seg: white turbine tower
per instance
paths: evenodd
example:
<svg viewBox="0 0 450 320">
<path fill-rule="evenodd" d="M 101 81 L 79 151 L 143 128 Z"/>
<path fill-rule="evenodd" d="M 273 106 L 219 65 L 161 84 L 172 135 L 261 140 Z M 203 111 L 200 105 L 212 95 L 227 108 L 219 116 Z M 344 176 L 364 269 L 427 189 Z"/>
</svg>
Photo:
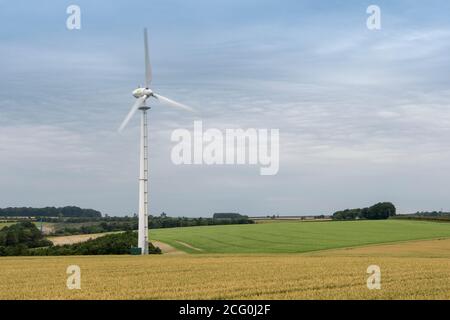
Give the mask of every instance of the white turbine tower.
<svg viewBox="0 0 450 320">
<path fill-rule="evenodd" d="M 155 93 L 149 87 L 152 80 L 152 73 L 149 55 L 148 44 L 147 29 L 144 29 L 145 70 L 145 88 L 140 87 L 133 91 L 133 95 L 137 100 L 124 120 L 119 129 L 119 133 L 123 130 L 136 112 L 136 111 L 141 110 L 141 126 L 140 149 L 140 163 L 139 186 L 139 224 L 138 247 L 140 248 L 143 255 L 148 254 L 148 137 L 147 112 L 150 108 L 146 104 L 147 99 L 151 97 L 156 99 L 165 104 L 174 107 L 183 109 L 189 111 L 193 111 L 193 109 L 189 107 Z"/>
</svg>

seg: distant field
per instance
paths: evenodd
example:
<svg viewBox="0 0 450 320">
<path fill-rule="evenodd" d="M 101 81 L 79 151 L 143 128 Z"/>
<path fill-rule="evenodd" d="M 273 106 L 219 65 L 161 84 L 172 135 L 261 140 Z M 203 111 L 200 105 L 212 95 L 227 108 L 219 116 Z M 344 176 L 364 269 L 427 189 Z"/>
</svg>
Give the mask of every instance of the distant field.
<svg viewBox="0 0 450 320">
<path fill-rule="evenodd" d="M 283 223 L 289 222 L 293 223 L 310 222 L 319 222 L 332 221 L 332 219 L 308 219 L 302 220 L 298 218 L 292 219 L 282 218 L 279 218 L 275 219 L 253 219 L 256 224 L 269 223 Z"/>
<path fill-rule="evenodd" d="M 0 222 L 0 229 L 4 229 L 2 228 L 15 224 L 15 222 Z"/>
<path fill-rule="evenodd" d="M 298 253 L 319 250 L 358 246 L 372 244 L 421 239 L 429 239 L 441 237 L 450 237 L 450 224 L 430 222 L 394 220 L 386 220 L 383 221 L 318 222 L 296 223 L 290 222 L 268 223 L 249 225 L 235 225 L 162 229 L 150 230 L 150 238 L 163 242 L 188 253 Z"/>
<path fill-rule="evenodd" d="M 73 244 L 87 241 L 91 239 L 94 239 L 110 234 L 118 233 L 116 232 L 104 232 L 106 233 L 88 234 L 73 235 L 65 236 L 59 236 L 47 237 L 47 239 L 51 241 L 55 245 L 62 245 Z"/>
<path fill-rule="evenodd" d="M 310 256 L 318 256 L 335 257 L 339 256 L 352 257 L 395 257 L 418 258 L 439 258 L 446 259 L 450 269 L 450 238 L 446 238 L 444 239 L 428 240 L 410 241 L 393 243 L 350 248 L 337 249 L 318 251 L 307 253 Z"/>
<path fill-rule="evenodd" d="M 322 251 L 318 257 L 313 253 L 302 254 L 258 255 L 229 254 L 134 256 L 46 257 L 36 257 L 0 258 L 1 269 L 0 278 L 0 299 L 450 299 L 450 260 L 448 256 L 450 249 L 450 241 L 430 241 L 398 244 L 393 248 L 389 245 L 341 250 Z M 74 264 L 81 267 L 81 290 L 67 290 L 66 285 L 66 267 Z M 366 268 L 373 264 L 379 265 L 382 273 L 381 290 L 368 290 Z M 415 252 L 414 247 L 424 248 Z M 408 256 L 398 257 L 406 252 Z"/>
</svg>

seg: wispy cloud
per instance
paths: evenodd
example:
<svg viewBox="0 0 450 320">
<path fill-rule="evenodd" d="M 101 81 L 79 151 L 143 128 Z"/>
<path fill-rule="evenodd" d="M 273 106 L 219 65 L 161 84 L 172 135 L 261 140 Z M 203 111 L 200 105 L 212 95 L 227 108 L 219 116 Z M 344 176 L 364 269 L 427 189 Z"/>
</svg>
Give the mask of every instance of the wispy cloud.
<svg viewBox="0 0 450 320">
<path fill-rule="evenodd" d="M 393 200 L 402 211 L 436 209 L 450 206 L 447 196 L 435 191 L 439 188 L 448 188 L 450 155 L 450 118 L 448 81 L 450 25 L 432 17 L 418 25 L 416 10 L 406 13 L 387 5 L 386 23 L 380 33 L 365 30 L 365 7 L 348 4 L 344 7 L 319 6 L 310 1 L 290 3 L 287 11 L 270 1 L 261 6 L 229 2 L 219 11 L 196 2 L 182 4 L 184 10 L 197 8 L 195 19 L 175 10 L 176 4 L 152 4 L 151 9 L 164 16 L 173 11 L 170 21 L 146 21 L 150 28 L 154 86 L 160 93 L 197 108 L 200 115 L 182 114 L 154 103 L 150 112 L 151 210 L 155 215 L 163 211 L 175 215 L 208 215 L 215 211 L 230 210 L 253 214 L 295 214 L 330 211 L 343 207 L 366 205 L 383 200 Z M 141 31 L 133 11 L 127 12 L 125 2 L 108 6 L 108 11 L 97 10 L 100 4 L 87 4 L 85 23 L 78 34 L 48 25 L 65 18 L 50 6 L 47 12 L 51 22 L 37 26 L 26 24 L 11 37 L 0 33 L 4 40 L 0 45 L 0 206 L 76 204 L 93 207 L 112 214 L 130 214 L 137 208 L 138 122 L 136 118 L 121 136 L 115 131 L 134 100 L 130 93 L 143 80 Z M 176 167 L 170 163 L 171 131 L 181 127 L 191 129 L 195 119 L 202 119 L 206 128 L 279 128 L 281 133 L 281 159 L 279 176 L 261 178 L 256 167 Z M 105 28 L 105 20 L 121 15 L 117 22 Z M 146 3 L 138 1 L 133 4 L 145 7 Z M 20 11 L 10 8 L 12 16 Z M 270 17 L 264 12 L 272 8 Z"/>
</svg>

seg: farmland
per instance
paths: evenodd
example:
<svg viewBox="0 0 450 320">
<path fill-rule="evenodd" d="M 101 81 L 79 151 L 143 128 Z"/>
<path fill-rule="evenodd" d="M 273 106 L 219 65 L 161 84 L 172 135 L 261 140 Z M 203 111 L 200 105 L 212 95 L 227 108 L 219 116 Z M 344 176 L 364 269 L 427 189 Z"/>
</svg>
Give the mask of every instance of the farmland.
<svg viewBox="0 0 450 320">
<path fill-rule="evenodd" d="M 397 257 L 390 252 L 383 254 L 384 246 L 377 246 L 379 251 L 374 255 L 369 252 L 351 252 L 362 248 L 330 251 L 317 256 L 313 254 L 283 254 L 279 255 L 267 254 L 245 255 L 241 254 L 152 256 L 46 257 L 14 258 L 4 258 L 0 260 L 2 272 L 0 276 L 0 299 L 219 299 L 450 299 L 450 259 L 444 258 L 429 257 L 429 255 L 439 255 L 442 250 L 450 252 L 450 241 L 444 240 L 438 243 L 432 241 L 416 242 L 412 246 L 405 243 L 398 245 L 410 250 L 418 245 L 428 247 L 422 252 L 411 253 L 404 257 Z M 82 271 L 82 290 L 67 290 L 66 285 L 66 267 L 72 264 L 79 265 Z M 368 290 L 366 286 L 366 268 L 372 264 L 380 265 L 382 272 L 382 290 Z M 434 253 L 429 251 L 430 246 L 439 249 Z"/>
<path fill-rule="evenodd" d="M 10 257 L 0 258 L 0 299 L 450 299 L 450 224 L 440 223 L 395 220 L 385 221 L 283 223 L 236 226 L 214 226 L 151 230 L 152 237 L 171 245 L 180 251 L 194 254 L 173 254 L 142 256 L 76 256 L 54 257 Z M 379 265 L 382 273 L 381 290 L 368 290 L 366 283 L 368 265 Z M 66 286 L 67 275 L 66 270 L 69 265 L 78 265 L 81 269 L 81 290 L 68 290 Z"/>
<path fill-rule="evenodd" d="M 324 222 L 285 222 L 248 225 L 237 225 L 181 228 L 150 230 L 151 239 L 157 240 L 168 244 L 182 251 L 190 253 L 297 253 L 320 250 L 349 247 L 390 242 L 423 239 L 429 239 L 441 237 L 450 237 L 450 224 L 442 223 L 394 220 L 377 221 Z"/>
</svg>

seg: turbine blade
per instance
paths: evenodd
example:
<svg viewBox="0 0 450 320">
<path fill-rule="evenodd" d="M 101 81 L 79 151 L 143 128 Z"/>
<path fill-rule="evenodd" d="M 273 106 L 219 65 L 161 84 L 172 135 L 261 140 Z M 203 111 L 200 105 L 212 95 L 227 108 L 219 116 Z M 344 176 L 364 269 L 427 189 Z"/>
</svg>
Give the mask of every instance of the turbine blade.
<svg viewBox="0 0 450 320">
<path fill-rule="evenodd" d="M 145 96 L 143 96 L 138 99 L 132 107 L 131 109 L 120 126 L 118 131 L 120 132 L 124 131 L 123 130 L 129 122 L 138 109 L 142 106 L 145 101 L 147 97 Z"/>
<path fill-rule="evenodd" d="M 145 57 L 145 82 L 146 88 L 149 88 L 150 85 L 152 80 L 152 72 L 149 55 L 148 40 L 147 30 L 145 27 L 144 32 L 144 37 Z"/>
<path fill-rule="evenodd" d="M 167 104 L 166 105 L 178 108 L 192 112 L 195 112 L 195 110 L 190 107 L 177 102 L 165 97 L 155 93 L 153 93 L 153 96 L 163 103 Z"/>
</svg>

